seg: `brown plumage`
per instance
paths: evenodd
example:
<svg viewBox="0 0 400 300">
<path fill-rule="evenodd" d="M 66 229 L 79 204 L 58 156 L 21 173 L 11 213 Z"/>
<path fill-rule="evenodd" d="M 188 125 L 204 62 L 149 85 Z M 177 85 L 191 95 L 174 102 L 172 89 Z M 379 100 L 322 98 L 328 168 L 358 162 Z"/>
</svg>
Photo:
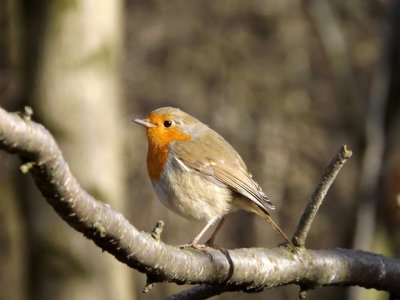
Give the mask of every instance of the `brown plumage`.
<svg viewBox="0 0 400 300">
<path fill-rule="evenodd" d="M 159 198 L 166 206 L 184 217 L 199 220 L 206 220 L 208 223 L 189 245 L 197 247 L 200 239 L 210 226 L 220 220 L 219 225 L 208 242 L 213 242 L 216 233 L 222 224 L 223 217 L 230 212 L 241 209 L 255 213 L 268 221 L 282 236 L 291 245 L 289 239 L 276 223 L 271 219 L 268 210 L 275 208 L 259 185 L 253 178 L 242 159 L 233 147 L 216 132 L 192 116 L 176 108 L 164 107 L 151 112 L 145 120 L 136 119 L 135 122 L 146 127 L 148 139 L 148 155 L 147 160 L 148 172 L 154 188 Z"/>
</svg>

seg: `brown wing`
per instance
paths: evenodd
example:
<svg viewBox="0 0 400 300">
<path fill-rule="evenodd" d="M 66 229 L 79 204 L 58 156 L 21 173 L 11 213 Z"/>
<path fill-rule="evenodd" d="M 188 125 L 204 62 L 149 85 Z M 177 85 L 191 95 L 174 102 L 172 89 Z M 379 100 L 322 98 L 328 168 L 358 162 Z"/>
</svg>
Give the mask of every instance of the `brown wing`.
<svg viewBox="0 0 400 300">
<path fill-rule="evenodd" d="M 248 171 L 243 161 L 239 155 L 228 142 L 215 132 L 210 129 L 206 131 L 207 137 L 201 137 L 202 143 L 199 143 L 200 138 L 195 141 L 189 140 L 182 142 L 175 142 L 173 149 L 174 156 L 184 163 L 187 167 L 192 168 L 211 180 L 216 181 L 226 186 L 249 199 L 255 203 L 267 213 L 267 209 L 274 209 L 275 207 L 262 190 L 257 182 L 253 180 L 251 175 Z"/>
</svg>

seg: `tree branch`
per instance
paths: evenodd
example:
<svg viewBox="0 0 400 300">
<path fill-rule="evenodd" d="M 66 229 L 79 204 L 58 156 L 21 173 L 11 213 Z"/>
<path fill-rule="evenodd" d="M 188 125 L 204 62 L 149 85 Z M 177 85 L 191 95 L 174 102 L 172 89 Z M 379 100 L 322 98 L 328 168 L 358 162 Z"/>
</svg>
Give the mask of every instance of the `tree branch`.
<svg viewBox="0 0 400 300">
<path fill-rule="evenodd" d="M 339 150 L 328 166 L 319 184 L 316 189 L 313 193 L 301 218 L 299 222 L 295 233 L 292 239 L 293 245 L 300 247 L 304 247 L 306 239 L 311 227 L 311 225 L 331 185 L 342 167 L 347 160 L 352 155 L 352 151 L 348 149 L 346 145 L 343 145 Z"/>
<path fill-rule="evenodd" d="M 18 154 L 26 165 L 25 171 L 29 171 L 46 200 L 67 223 L 93 241 L 102 249 L 109 252 L 122 262 L 148 275 L 154 280 L 181 283 L 219 285 L 237 290 L 252 291 L 293 283 L 313 287 L 325 285 L 355 285 L 389 291 L 394 294 L 400 294 L 400 260 L 394 259 L 365 252 L 338 249 L 322 251 L 308 250 L 303 249 L 298 257 L 284 248 L 264 249 L 258 248 L 230 250 L 222 252 L 215 249 L 207 249 L 207 254 L 201 251 L 187 249 L 183 250 L 165 244 L 152 238 L 148 233 L 140 232 L 127 221 L 121 213 L 115 211 L 108 205 L 96 200 L 83 190 L 72 174 L 52 136 L 43 126 L 17 114 L 8 113 L 0 108 L 0 148 L 10 153 Z"/>
<path fill-rule="evenodd" d="M 168 297 L 163 300 L 199 300 L 208 299 L 214 296 L 219 295 L 226 292 L 232 291 L 236 291 L 238 290 L 233 287 L 223 286 L 219 285 L 219 286 L 214 285 L 202 284 L 175 294 Z"/>
</svg>

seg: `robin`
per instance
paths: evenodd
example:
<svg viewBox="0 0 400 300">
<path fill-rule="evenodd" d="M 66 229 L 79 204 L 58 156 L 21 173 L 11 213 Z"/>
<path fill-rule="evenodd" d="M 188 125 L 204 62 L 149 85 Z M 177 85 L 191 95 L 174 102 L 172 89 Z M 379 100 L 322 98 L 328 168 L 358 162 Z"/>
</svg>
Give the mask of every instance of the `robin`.
<svg viewBox="0 0 400 300">
<path fill-rule="evenodd" d="M 199 248 L 199 240 L 210 227 L 218 223 L 206 245 L 212 245 L 216 234 L 222 226 L 225 216 L 229 213 L 240 209 L 255 213 L 269 222 L 292 247 L 293 246 L 284 232 L 271 218 L 268 210 L 275 207 L 252 176 L 239 154 L 222 136 L 192 116 L 176 108 L 164 107 L 153 111 L 144 119 L 134 119 L 136 123 L 146 127 L 148 142 L 147 165 L 148 173 L 155 191 L 160 201 L 171 210 L 188 219 L 203 220 L 207 221 L 206 225 L 188 246 Z"/>
</svg>

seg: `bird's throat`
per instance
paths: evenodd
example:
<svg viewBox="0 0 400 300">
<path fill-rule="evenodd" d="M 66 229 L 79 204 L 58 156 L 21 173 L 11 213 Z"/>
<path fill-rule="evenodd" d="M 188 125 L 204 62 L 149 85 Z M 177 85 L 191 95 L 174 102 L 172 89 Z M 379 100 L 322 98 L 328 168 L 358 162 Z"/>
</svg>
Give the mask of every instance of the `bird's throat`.
<svg viewBox="0 0 400 300">
<path fill-rule="evenodd" d="M 167 164 L 169 152 L 170 144 L 174 142 L 187 140 L 192 139 L 190 135 L 182 133 L 180 130 L 173 128 L 164 128 L 154 127 L 147 129 L 148 141 L 148 149 L 147 162 L 148 172 L 151 180 L 158 180 L 162 175 Z"/>
<path fill-rule="evenodd" d="M 147 159 L 147 163 L 148 173 L 151 180 L 156 180 L 160 179 L 165 168 L 168 160 L 169 149 L 169 145 L 168 144 L 153 146 L 149 141 Z"/>
</svg>

